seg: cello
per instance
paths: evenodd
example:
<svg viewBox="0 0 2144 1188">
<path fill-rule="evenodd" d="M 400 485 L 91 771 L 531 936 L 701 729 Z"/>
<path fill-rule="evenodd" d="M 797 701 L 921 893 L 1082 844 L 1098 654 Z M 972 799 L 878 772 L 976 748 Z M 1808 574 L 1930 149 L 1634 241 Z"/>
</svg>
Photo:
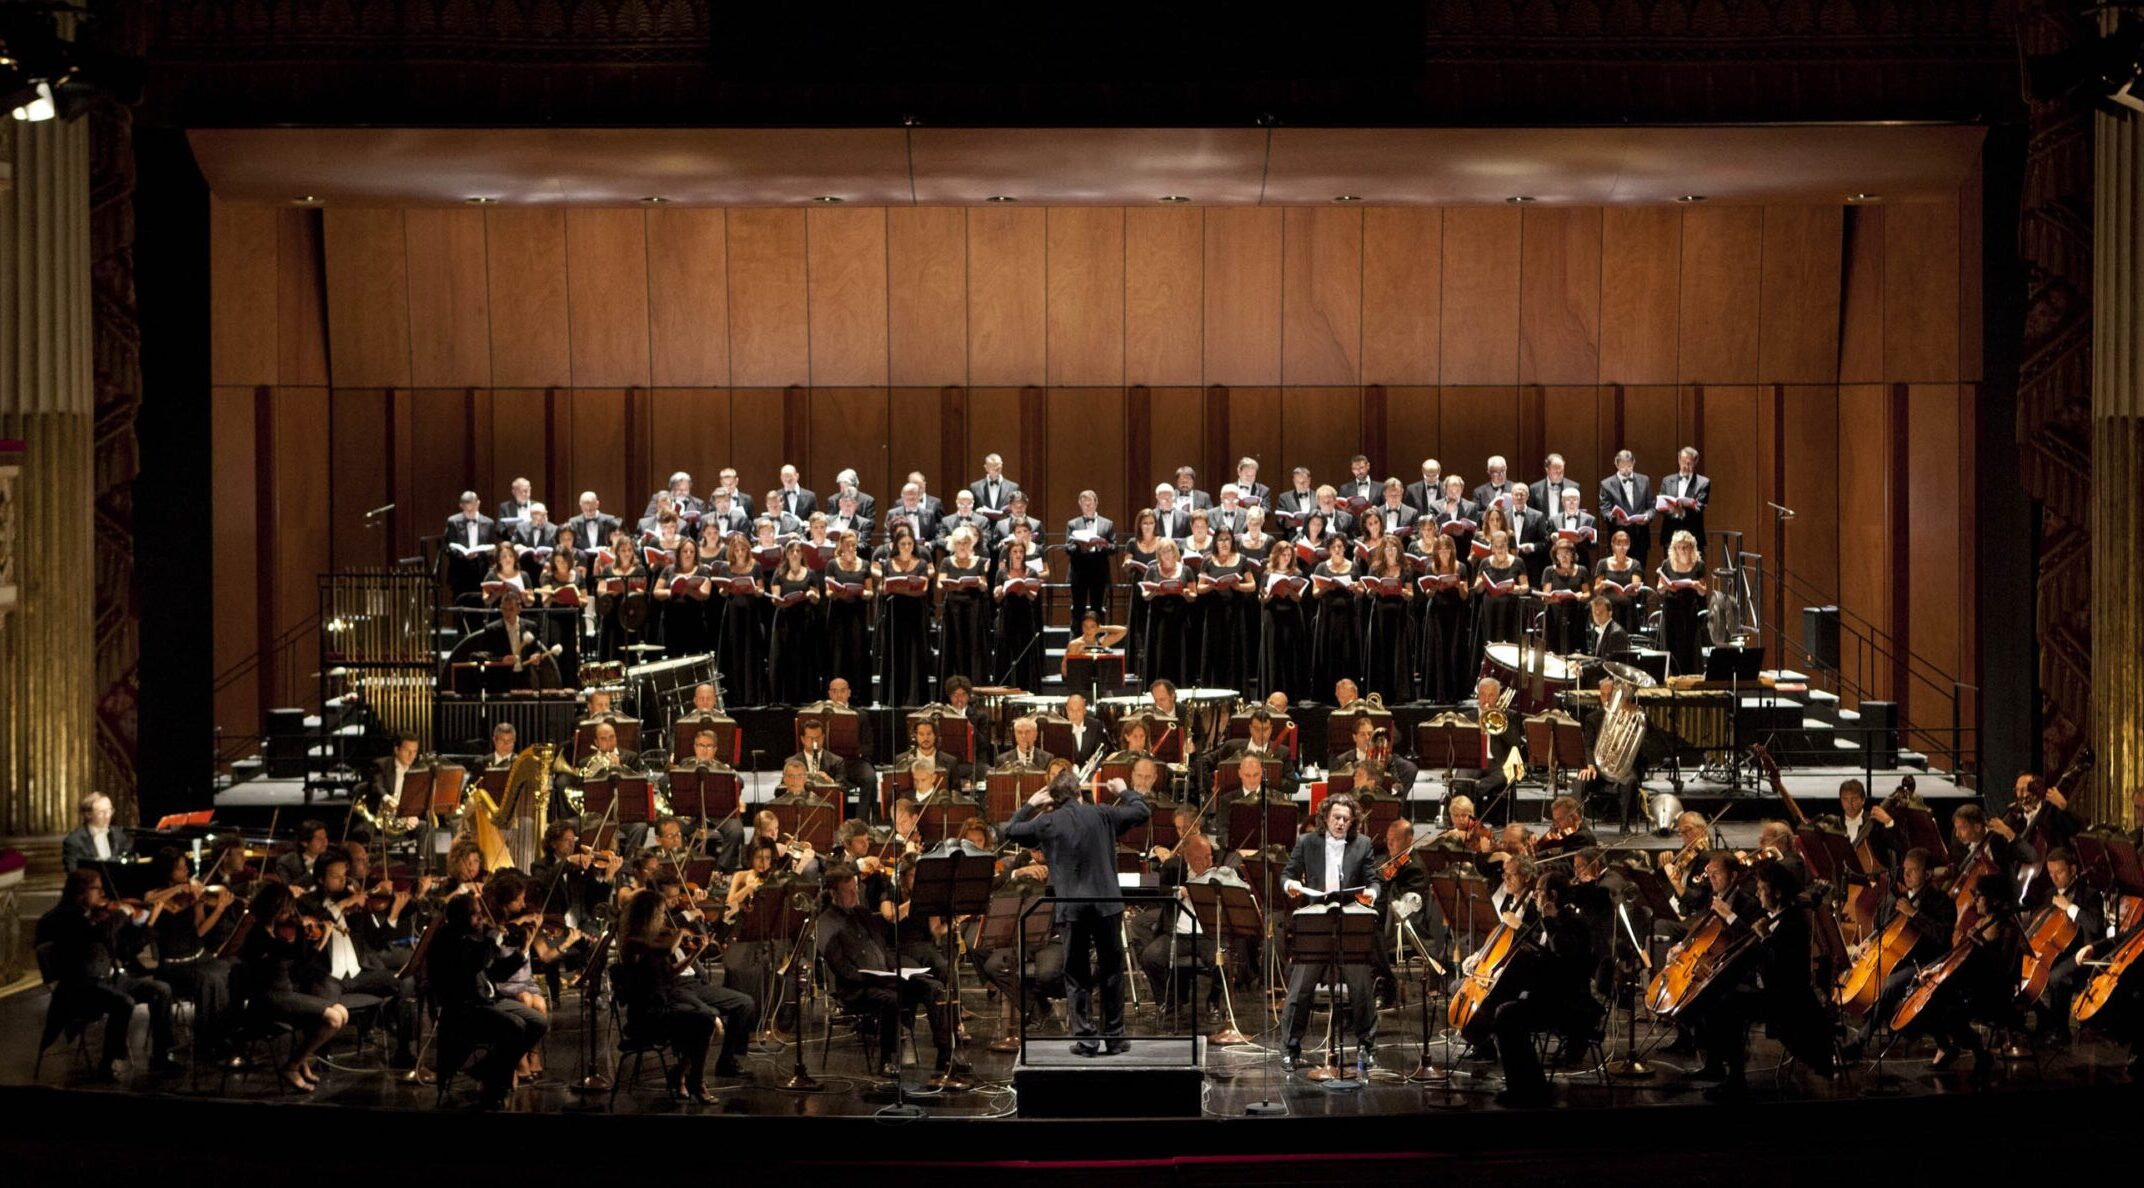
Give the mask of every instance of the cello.
<svg viewBox="0 0 2144 1188">
<path fill-rule="evenodd" d="M 1674 1019 L 1697 1002 L 1709 987 L 1732 967 L 1737 959 L 1759 939 L 1753 928 L 1735 931 L 1715 912 L 1697 926 L 1690 936 L 1676 946 L 1646 987 L 1646 1008 L 1659 1018 Z M 1752 868 L 1744 866 L 1719 899 L 1729 899 Z"/>
<path fill-rule="evenodd" d="M 1840 978 L 1833 998 L 1847 1015 L 1859 1018 L 1875 1007 L 1885 975 L 1900 967 L 1921 940 L 1917 914 L 1894 910 L 1894 916 L 1877 935 L 1864 942 L 1863 950 Z M 1900 888 L 1892 887 L 1895 896 Z"/>
<path fill-rule="evenodd" d="M 2036 915 L 2026 932 L 2017 1001 L 2020 1007 L 2034 1005 L 2045 992 L 2053 967 L 2078 934 L 2078 926 L 2065 909 L 2051 902 Z"/>
<path fill-rule="evenodd" d="M 2073 999 L 2071 1014 L 2073 1023 L 2085 1024 L 2102 1011 L 2114 997 L 2124 976 L 2144 955 L 2144 928 L 2132 927 L 2105 964 Z"/>
</svg>

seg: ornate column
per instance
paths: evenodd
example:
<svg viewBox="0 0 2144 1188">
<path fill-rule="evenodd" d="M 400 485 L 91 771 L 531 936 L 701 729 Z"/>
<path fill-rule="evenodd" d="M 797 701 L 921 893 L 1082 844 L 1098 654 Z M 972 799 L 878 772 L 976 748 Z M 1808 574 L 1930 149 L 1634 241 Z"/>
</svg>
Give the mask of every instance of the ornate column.
<svg viewBox="0 0 2144 1188">
<path fill-rule="evenodd" d="M 2091 407 L 2092 475 L 2092 743 L 2097 759 L 2097 775 L 2084 817 L 2094 821 L 2131 820 L 2130 793 L 2144 784 L 2144 587 L 2138 581 L 2144 563 L 2144 384 L 2144 129 L 2134 117 L 2095 116 L 2094 372 Z"/>
<path fill-rule="evenodd" d="M 94 405 L 91 355 L 89 129 L 84 119 L 7 124 L 5 156 L 12 158 L 11 184 L 0 187 L 0 438 L 23 442 L 22 470 L 16 485 L 14 551 L 19 602 L 0 625 L 0 834 L 50 833 L 72 826 L 74 801 L 91 785 L 94 662 Z"/>
</svg>

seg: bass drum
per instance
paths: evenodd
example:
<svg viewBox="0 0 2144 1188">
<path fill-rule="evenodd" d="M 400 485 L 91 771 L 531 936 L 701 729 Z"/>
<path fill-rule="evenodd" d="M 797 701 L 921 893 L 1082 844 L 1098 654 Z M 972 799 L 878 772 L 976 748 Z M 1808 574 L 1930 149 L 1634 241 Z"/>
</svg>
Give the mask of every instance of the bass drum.
<svg viewBox="0 0 2144 1188">
<path fill-rule="evenodd" d="M 1539 658 L 1542 678 L 1541 696 L 1529 696 L 1530 672 L 1537 650 L 1508 642 L 1489 643 L 1485 648 L 1481 676 L 1496 679 L 1505 690 L 1514 690 L 1513 705 L 1518 711 L 1528 714 L 1542 713 L 1557 706 L 1560 695 L 1576 690 L 1579 671 L 1577 665 L 1561 656 L 1551 653 L 1540 653 Z"/>
</svg>

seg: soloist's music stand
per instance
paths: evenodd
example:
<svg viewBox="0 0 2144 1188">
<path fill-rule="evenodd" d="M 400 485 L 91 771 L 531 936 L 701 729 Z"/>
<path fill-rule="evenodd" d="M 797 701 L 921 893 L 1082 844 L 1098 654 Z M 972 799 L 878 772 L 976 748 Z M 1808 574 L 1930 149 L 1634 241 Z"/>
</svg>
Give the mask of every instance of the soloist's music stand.
<svg viewBox="0 0 2144 1188">
<path fill-rule="evenodd" d="M 985 911 L 990 905 L 995 877 L 995 855 L 963 840 L 947 839 L 914 861 L 909 906 L 910 916 L 937 917 L 948 921 Z M 959 1006 L 960 962 L 955 951 L 959 929 L 948 925 L 941 939 L 944 959 L 952 975 L 941 1008 L 953 1012 L 948 1024 L 951 1051 L 956 1065 L 959 1040 Z"/>
<path fill-rule="evenodd" d="M 1215 880 L 1186 882 L 1184 888 L 1194 916 L 1214 936 L 1216 945 L 1215 970 L 1223 991 L 1226 1026 L 1209 1037 L 1209 1043 L 1217 1045 L 1239 1045 L 1251 1042 L 1240 1030 L 1235 1016 L 1228 974 L 1228 937 L 1255 941 L 1264 933 L 1264 915 L 1249 886 Z M 1196 975 L 1194 971 L 1192 993 L 1196 1002 Z"/>
<path fill-rule="evenodd" d="M 1324 892 L 1304 892 L 1305 898 L 1318 901 L 1296 911 L 1290 938 L 1290 964 L 1317 964 L 1328 987 L 1327 1066 L 1310 1071 L 1306 1078 L 1336 1088 L 1360 1088 L 1352 1067 L 1342 1065 L 1338 1038 L 1339 988 L 1347 966 L 1370 966 L 1375 956 L 1377 915 L 1371 909 L 1353 901 L 1360 887 Z"/>
</svg>

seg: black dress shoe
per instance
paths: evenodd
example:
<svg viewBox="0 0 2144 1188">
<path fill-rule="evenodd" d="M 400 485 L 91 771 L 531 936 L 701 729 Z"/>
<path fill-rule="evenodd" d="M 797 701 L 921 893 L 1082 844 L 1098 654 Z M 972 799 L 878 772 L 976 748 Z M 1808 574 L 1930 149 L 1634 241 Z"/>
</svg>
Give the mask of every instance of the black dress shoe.
<svg viewBox="0 0 2144 1188">
<path fill-rule="evenodd" d="M 1104 1052 L 1109 1055 L 1117 1055 L 1129 1052 L 1132 1046 L 1128 1040 L 1119 1038 L 1107 1040 L 1104 1045 Z"/>
<path fill-rule="evenodd" d="M 1090 1040 L 1081 1040 L 1070 1045 L 1070 1051 L 1075 1055 L 1083 1057 L 1092 1057 L 1098 1055 L 1101 1050 L 1100 1046 L 1097 1042 Z"/>
<path fill-rule="evenodd" d="M 1465 1062 L 1495 1062 L 1498 1058 L 1498 1054 L 1494 1044 L 1482 1044 L 1480 1045 L 1471 1045 L 1461 1054 L 1461 1060 Z"/>
<path fill-rule="evenodd" d="M 1301 1070 L 1306 1063 L 1299 1049 L 1289 1049 L 1284 1055 L 1282 1063 L 1285 1070 L 1293 1072 Z"/>
</svg>

